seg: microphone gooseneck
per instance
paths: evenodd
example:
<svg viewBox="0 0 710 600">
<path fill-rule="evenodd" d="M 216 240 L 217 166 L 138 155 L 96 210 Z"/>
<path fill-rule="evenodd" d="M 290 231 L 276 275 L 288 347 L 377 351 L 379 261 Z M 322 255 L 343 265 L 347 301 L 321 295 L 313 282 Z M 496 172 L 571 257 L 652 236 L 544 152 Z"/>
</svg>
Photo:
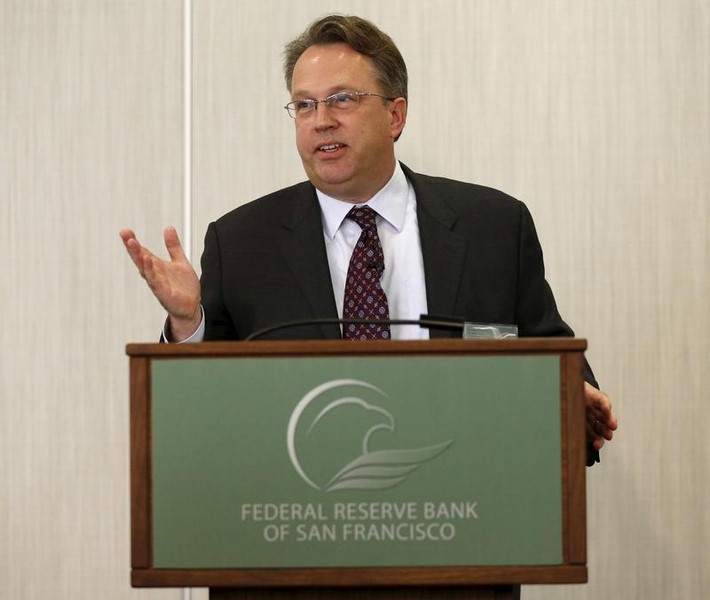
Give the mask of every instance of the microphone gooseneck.
<svg viewBox="0 0 710 600">
<path fill-rule="evenodd" d="M 422 314 L 420 319 L 351 319 L 329 318 L 318 318 L 302 319 L 282 322 L 257 330 L 246 337 L 244 341 L 253 341 L 276 331 L 302 326 L 335 324 L 339 325 L 360 324 L 386 324 L 391 326 L 402 325 L 417 325 L 423 328 L 463 331 L 464 323 L 462 319 L 451 317 L 430 317 Z"/>
</svg>

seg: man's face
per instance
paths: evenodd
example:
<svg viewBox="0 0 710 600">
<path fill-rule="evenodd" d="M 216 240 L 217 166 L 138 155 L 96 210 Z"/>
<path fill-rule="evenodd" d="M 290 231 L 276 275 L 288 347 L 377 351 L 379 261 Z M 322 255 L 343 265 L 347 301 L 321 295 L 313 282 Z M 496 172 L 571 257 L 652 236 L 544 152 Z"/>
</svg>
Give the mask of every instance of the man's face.
<svg viewBox="0 0 710 600">
<path fill-rule="evenodd" d="M 320 103 L 315 112 L 302 119 L 296 119 L 296 143 L 307 177 L 318 189 L 335 198 L 350 202 L 362 202 L 370 199 L 392 176 L 395 164 L 394 151 L 394 140 L 403 129 L 406 118 L 406 101 L 401 97 L 389 103 L 378 97 L 361 97 L 355 110 L 343 112 Z M 347 45 L 339 44 L 312 46 L 303 53 L 295 65 L 292 80 L 292 100 L 310 98 L 320 100 L 343 90 L 384 94 L 375 77 L 370 58 L 357 52 Z"/>
</svg>

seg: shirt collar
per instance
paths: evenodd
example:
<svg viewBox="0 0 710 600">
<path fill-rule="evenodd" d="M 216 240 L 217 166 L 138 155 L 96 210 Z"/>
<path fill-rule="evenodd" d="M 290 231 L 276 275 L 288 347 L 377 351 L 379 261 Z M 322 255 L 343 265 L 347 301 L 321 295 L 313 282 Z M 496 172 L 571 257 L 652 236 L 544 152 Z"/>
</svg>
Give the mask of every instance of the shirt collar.
<svg viewBox="0 0 710 600">
<path fill-rule="evenodd" d="M 407 205 L 408 189 L 408 182 L 399 162 L 396 162 L 393 175 L 386 185 L 382 188 L 367 202 L 355 204 L 335 199 L 316 189 L 316 192 L 323 216 L 324 228 L 324 233 L 332 240 L 335 236 L 343 221 L 350 210 L 355 206 L 367 205 L 377 212 L 380 216 L 399 232 L 403 229 Z"/>
</svg>

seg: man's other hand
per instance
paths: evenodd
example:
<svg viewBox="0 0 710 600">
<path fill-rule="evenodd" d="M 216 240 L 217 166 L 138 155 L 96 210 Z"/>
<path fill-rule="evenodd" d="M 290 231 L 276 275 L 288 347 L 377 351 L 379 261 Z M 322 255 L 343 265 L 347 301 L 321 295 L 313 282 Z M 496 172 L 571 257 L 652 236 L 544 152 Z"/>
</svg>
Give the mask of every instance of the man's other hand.
<svg viewBox="0 0 710 600">
<path fill-rule="evenodd" d="M 605 394 L 585 381 L 584 388 L 584 393 L 586 408 L 586 427 L 587 439 L 592 443 L 594 448 L 598 451 L 602 448 L 606 441 L 612 440 L 614 433 L 617 429 L 618 425 L 617 420 L 612 409 L 612 404 L 609 398 Z"/>
</svg>

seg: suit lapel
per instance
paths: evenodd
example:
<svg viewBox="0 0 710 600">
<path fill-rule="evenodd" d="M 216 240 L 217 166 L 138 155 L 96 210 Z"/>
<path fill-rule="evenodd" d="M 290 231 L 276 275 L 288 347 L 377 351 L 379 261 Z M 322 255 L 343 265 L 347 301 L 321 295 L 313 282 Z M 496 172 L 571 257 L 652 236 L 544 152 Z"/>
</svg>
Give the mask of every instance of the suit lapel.
<svg viewBox="0 0 710 600">
<path fill-rule="evenodd" d="M 430 178 L 419 176 L 402 164 L 404 172 L 414 187 L 417 201 L 417 213 L 424 264 L 428 311 L 430 315 L 456 316 L 456 308 L 460 285 L 463 275 L 466 252 L 466 242 L 464 238 L 453 231 L 457 216 L 440 192 L 441 188 L 433 184 Z M 431 330 L 431 337 L 449 337 L 451 333 L 444 331 Z"/>
<path fill-rule="evenodd" d="M 280 250 L 284 260 L 311 306 L 313 318 L 337 318 L 337 310 L 333 294 L 330 274 L 323 236 L 322 217 L 314 189 L 310 183 L 303 183 L 295 188 L 292 198 L 284 199 L 292 205 L 282 220 L 283 236 L 280 243 Z M 337 339 L 341 337 L 339 325 L 320 325 L 326 339 Z M 284 298 L 284 302 L 288 302 L 289 298 Z"/>
</svg>

